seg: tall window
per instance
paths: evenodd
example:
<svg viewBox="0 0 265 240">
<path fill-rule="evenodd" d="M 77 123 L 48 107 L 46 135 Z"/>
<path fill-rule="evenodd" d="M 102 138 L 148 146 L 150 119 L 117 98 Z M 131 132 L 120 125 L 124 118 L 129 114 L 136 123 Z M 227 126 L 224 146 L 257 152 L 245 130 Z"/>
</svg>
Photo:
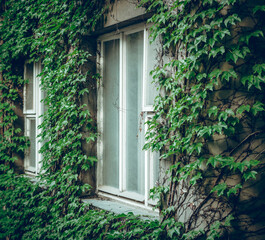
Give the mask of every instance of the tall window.
<svg viewBox="0 0 265 240">
<path fill-rule="evenodd" d="M 42 120 L 40 117 L 44 112 L 44 105 L 41 101 L 43 98 L 43 93 L 40 88 L 40 80 L 38 76 L 41 71 L 41 65 L 38 61 L 38 63 L 26 63 L 24 70 L 24 78 L 28 80 L 28 82 L 24 88 L 24 104 L 23 111 L 25 118 L 25 136 L 28 136 L 30 141 L 30 146 L 25 155 L 25 159 L 24 166 L 26 171 L 35 174 L 39 172 L 40 168 L 40 164 L 41 156 L 39 152 L 41 145 L 37 136 L 40 132 L 37 125 L 40 125 Z"/>
<path fill-rule="evenodd" d="M 125 30 L 121 33 L 102 36 L 99 41 L 100 59 L 101 72 L 103 80 L 99 87 L 98 115 L 99 123 L 99 129 L 101 133 L 98 146 L 99 159 L 98 176 L 98 189 L 102 194 L 106 193 L 126 199 L 132 199 L 147 205 L 150 203 L 148 195 L 150 190 L 158 179 L 158 154 L 151 152 L 142 150 L 145 142 L 144 136 L 146 130 L 145 121 L 152 117 L 154 97 L 157 93 L 151 77 L 149 73 L 155 65 L 155 57 L 156 55 L 155 44 L 149 45 L 148 30 L 144 27 Z"/>
</svg>

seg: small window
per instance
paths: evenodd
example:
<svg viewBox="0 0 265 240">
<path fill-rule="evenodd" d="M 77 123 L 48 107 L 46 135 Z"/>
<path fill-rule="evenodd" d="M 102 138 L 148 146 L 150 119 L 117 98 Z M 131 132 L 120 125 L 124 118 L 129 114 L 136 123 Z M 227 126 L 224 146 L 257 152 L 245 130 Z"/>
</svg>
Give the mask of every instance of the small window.
<svg viewBox="0 0 265 240">
<path fill-rule="evenodd" d="M 27 150 L 25 156 L 25 160 L 24 164 L 26 172 L 37 174 L 40 170 L 40 164 L 41 156 L 39 152 L 41 145 L 37 136 L 40 134 L 40 130 L 38 128 L 42 121 L 41 115 L 43 115 L 44 111 L 44 104 L 42 101 L 44 95 L 40 88 L 40 79 L 38 76 L 41 72 L 41 63 L 26 63 L 24 70 L 24 78 L 28 80 L 28 82 L 24 87 L 24 103 L 23 110 L 25 118 L 25 136 L 28 136 L 30 141 L 30 146 Z"/>
<path fill-rule="evenodd" d="M 153 104 L 157 91 L 149 72 L 154 68 L 156 53 L 155 45 L 150 45 L 148 37 L 148 30 L 143 27 L 121 31 L 122 33 L 103 36 L 99 39 L 99 45 L 101 73 L 103 77 L 102 83 L 99 86 L 98 109 L 98 120 L 99 130 L 101 134 L 99 139 L 98 150 L 99 163 L 98 168 L 98 191 L 103 194 L 108 194 L 126 199 L 131 199 L 149 205 L 149 191 L 158 179 L 158 172 L 159 154 L 141 150 L 146 142 L 144 137 L 146 129 L 144 122 L 153 115 Z"/>
</svg>

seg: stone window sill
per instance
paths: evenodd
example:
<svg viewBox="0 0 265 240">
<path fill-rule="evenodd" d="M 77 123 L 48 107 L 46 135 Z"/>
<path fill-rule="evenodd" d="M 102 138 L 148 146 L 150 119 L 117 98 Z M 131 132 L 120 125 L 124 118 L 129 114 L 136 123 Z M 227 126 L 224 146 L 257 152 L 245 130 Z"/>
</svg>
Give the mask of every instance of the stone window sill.
<svg viewBox="0 0 265 240">
<path fill-rule="evenodd" d="M 135 215 L 139 215 L 141 219 L 146 220 L 159 220 L 159 214 L 157 211 L 153 211 L 143 208 L 145 207 L 140 207 L 131 205 L 121 202 L 106 198 L 100 197 L 96 197 L 94 198 L 85 198 L 81 199 L 84 203 L 88 204 L 97 209 L 100 209 L 108 211 L 118 215 L 119 214 L 127 214 L 131 212 Z M 32 183 L 36 184 L 38 183 L 38 179 L 36 179 L 36 176 L 27 174 L 23 175 L 28 178 L 29 178 Z"/>
<path fill-rule="evenodd" d="M 129 205 L 124 203 L 115 201 L 113 200 L 101 198 L 91 198 L 87 199 L 82 199 L 83 202 L 92 205 L 94 208 L 101 209 L 111 212 L 115 214 L 123 214 L 121 213 L 127 214 L 131 212 L 135 215 L 139 215 L 141 219 L 148 220 L 159 220 L 159 216 L 158 212 L 147 210 L 147 209 Z"/>
</svg>

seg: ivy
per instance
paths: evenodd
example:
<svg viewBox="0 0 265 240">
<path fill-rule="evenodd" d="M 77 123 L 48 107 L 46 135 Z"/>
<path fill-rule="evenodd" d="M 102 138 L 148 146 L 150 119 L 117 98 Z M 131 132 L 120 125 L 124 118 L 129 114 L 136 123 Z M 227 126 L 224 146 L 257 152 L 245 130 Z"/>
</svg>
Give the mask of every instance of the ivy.
<svg viewBox="0 0 265 240">
<path fill-rule="evenodd" d="M 89 94 L 88 83 L 96 81 L 97 76 L 91 72 L 82 73 L 81 69 L 91 55 L 87 52 L 81 49 L 81 41 L 83 36 L 93 30 L 103 9 L 100 1 L 75 1 L 69 2 L 57 0 L 52 2 L 42 1 L 11 1 L 5 1 L 0 30 L 2 42 L 0 46 L 1 64 L 0 94 L 1 102 L 1 136 L 0 141 L 1 155 L 1 196 L 1 238 L 23 239 L 43 239 L 60 238 L 65 238 L 63 231 L 70 228 L 63 222 L 74 217 L 78 219 L 84 212 L 84 207 L 80 204 L 79 196 L 90 189 L 90 186 L 81 184 L 80 177 L 81 170 L 89 170 L 95 162 L 95 157 L 86 155 L 82 147 L 83 141 L 94 142 L 97 136 L 95 120 L 86 105 L 82 103 L 82 97 Z M 19 127 L 18 121 L 21 121 L 17 115 L 16 108 L 22 108 L 22 89 L 27 80 L 23 80 L 23 67 L 25 60 L 32 62 L 42 61 L 43 69 L 41 76 L 41 86 L 47 95 L 44 101 L 47 109 L 43 117 L 43 123 L 38 127 L 42 129 L 41 138 L 44 143 L 41 152 L 43 156 L 41 173 L 37 184 L 33 184 L 22 176 L 17 176 L 15 172 L 11 169 L 16 166 L 17 157 L 22 155 L 29 146 L 29 142 Z M 11 224 L 15 218 L 15 223 Z"/>
<path fill-rule="evenodd" d="M 149 6 L 148 10 L 156 13 L 148 20 L 153 23 L 152 28 L 152 37 L 160 39 L 164 48 L 163 52 L 169 60 L 165 65 L 161 64 L 152 72 L 154 80 L 159 85 L 161 94 L 156 98 L 155 105 L 156 114 L 152 121 L 148 121 L 149 130 L 146 135 L 147 143 L 144 149 L 161 150 L 161 157 L 172 164 L 164 180 L 168 187 L 157 187 L 156 194 L 160 191 L 160 207 L 166 214 L 162 220 L 166 221 L 173 216 L 177 222 L 184 214 L 187 218 L 184 223 L 186 231 L 183 236 L 188 236 L 192 239 L 205 234 L 210 240 L 223 236 L 229 225 L 216 218 L 207 207 L 220 215 L 223 220 L 230 209 L 233 214 L 237 214 L 230 201 L 237 203 L 247 181 L 252 181 L 262 174 L 262 144 L 259 140 L 260 134 L 264 133 L 264 125 L 257 122 L 264 120 L 264 57 L 259 54 L 254 44 L 264 45 L 264 29 L 262 25 L 262 19 L 263 3 L 251 4 L 234 0 L 230 1 L 165 1 L 158 6 L 156 1 L 147 1 L 142 1 L 143 6 Z M 203 232 L 193 232 L 200 227 L 197 221 L 202 221 L 206 219 Z M 192 212 L 189 216 L 185 215 L 185 206 L 189 206 Z M 255 155 L 255 141 L 261 152 Z M 164 58 L 159 58 L 159 63 L 164 63 Z M 170 190 L 165 192 L 166 188 Z"/>
<path fill-rule="evenodd" d="M 71 1 L 57 0 L 53 1 L 33 0 L 19 1 L 1 0 L 0 48 L 0 220 L 0 238 L 20 239 L 197 239 L 201 237 L 215 239 L 226 235 L 233 224 L 233 215 L 237 214 L 236 204 L 240 201 L 240 195 L 248 183 L 259 178 L 264 156 L 260 150 L 264 128 L 264 77 L 265 67 L 263 51 L 264 41 L 264 1 L 252 3 L 237 0 L 169 1 L 142 0 L 141 4 L 151 13 L 151 41 L 159 38 L 163 46 L 161 55 L 169 60 L 158 59 L 160 64 L 151 73 L 160 90 L 155 102 L 155 117 L 147 122 L 149 129 L 146 135 L 147 143 L 144 148 L 161 152 L 161 161 L 170 162 L 164 183 L 152 189 L 150 195 L 159 200 L 157 206 L 161 211 L 161 221 L 142 220 L 138 217 L 131 214 L 116 215 L 103 211 L 91 209 L 80 202 L 80 195 L 92 188 L 81 181 L 81 172 L 90 170 L 96 162 L 96 157 L 92 154 L 88 156 L 82 147 L 84 143 L 94 144 L 97 137 L 96 119 L 95 113 L 81 100 L 94 92 L 99 76 L 92 71 L 83 70 L 92 54 L 82 48 L 82 39 L 94 30 L 104 10 L 105 1 Z M 22 90 L 27 81 L 23 79 L 23 65 L 26 60 L 33 62 L 42 61 L 41 86 L 47 95 L 44 101 L 47 109 L 43 117 L 43 122 L 40 126 L 43 145 L 41 152 L 43 156 L 41 175 L 34 184 L 24 176 L 17 174 L 16 163 L 23 155 L 30 144 L 19 125 L 21 118 L 17 110 L 22 107 Z"/>
</svg>

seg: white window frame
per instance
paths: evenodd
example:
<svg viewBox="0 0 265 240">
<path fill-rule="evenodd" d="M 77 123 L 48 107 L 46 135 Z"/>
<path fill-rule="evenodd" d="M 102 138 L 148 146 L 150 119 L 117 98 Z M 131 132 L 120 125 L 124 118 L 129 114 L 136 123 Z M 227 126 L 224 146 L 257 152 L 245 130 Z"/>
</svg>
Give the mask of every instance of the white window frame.
<svg viewBox="0 0 265 240">
<path fill-rule="evenodd" d="M 24 130 L 25 136 L 30 137 L 30 122 L 31 120 L 35 120 L 35 127 L 36 125 L 35 134 L 35 168 L 30 166 L 30 164 L 29 153 L 30 149 L 27 150 L 25 154 L 24 163 L 25 172 L 28 173 L 36 175 L 40 172 L 41 165 L 41 161 L 42 157 L 39 151 L 42 145 L 39 140 L 41 140 L 37 137 L 41 132 L 41 130 L 37 128 L 42 122 L 43 121 L 42 117 L 40 117 L 43 113 L 44 107 L 43 109 L 43 104 L 42 100 L 44 97 L 40 87 L 40 77 L 38 76 L 41 72 L 41 64 L 42 63 L 38 62 L 36 63 L 32 63 L 33 65 L 33 93 L 32 91 L 33 99 L 33 109 L 26 109 L 26 100 L 27 102 L 26 92 L 27 84 L 24 85 L 24 91 L 23 89 L 24 97 L 23 113 L 24 115 Z M 26 73 L 27 69 L 26 64 L 28 63 L 27 61 L 24 67 L 24 79 L 26 79 Z"/>
<path fill-rule="evenodd" d="M 149 44 L 148 45 L 149 39 L 148 40 L 149 33 L 148 31 L 149 27 L 145 24 L 139 24 L 117 31 L 119 32 L 102 35 L 98 39 L 98 52 L 97 61 L 99 65 L 98 71 L 103 78 L 103 82 L 98 82 L 98 101 L 97 99 L 98 110 L 97 114 L 99 135 L 97 143 L 97 154 L 98 158 L 97 173 L 97 190 L 99 195 L 111 198 L 120 201 L 126 202 L 134 205 L 151 209 L 156 202 L 149 199 L 149 190 L 154 187 L 152 183 L 153 177 L 150 170 L 153 169 L 154 163 L 154 154 L 149 150 L 144 152 L 145 178 L 144 180 L 145 190 L 144 196 L 137 193 L 126 191 L 126 145 L 125 141 L 126 137 L 126 115 L 125 111 L 120 111 L 119 116 L 119 189 L 102 185 L 103 181 L 103 153 L 104 149 L 103 136 L 104 132 L 103 131 L 104 116 L 103 109 L 103 97 L 104 93 L 103 86 L 104 79 L 103 72 L 104 53 L 103 48 L 104 42 L 116 39 L 120 39 L 120 49 L 119 53 L 120 63 L 120 69 L 119 76 L 120 80 L 119 99 L 119 107 L 126 110 L 126 65 L 124 60 L 126 56 L 126 45 L 125 36 L 136 32 L 143 31 L 144 50 L 143 55 L 143 67 L 142 98 L 141 114 L 143 114 L 142 128 L 144 133 L 145 133 L 148 127 L 144 124 L 147 119 L 153 117 L 153 105 L 147 105 L 146 93 L 148 83 L 147 81 L 149 74 L 147 71 L 147 56 Z"/>
</svg>

